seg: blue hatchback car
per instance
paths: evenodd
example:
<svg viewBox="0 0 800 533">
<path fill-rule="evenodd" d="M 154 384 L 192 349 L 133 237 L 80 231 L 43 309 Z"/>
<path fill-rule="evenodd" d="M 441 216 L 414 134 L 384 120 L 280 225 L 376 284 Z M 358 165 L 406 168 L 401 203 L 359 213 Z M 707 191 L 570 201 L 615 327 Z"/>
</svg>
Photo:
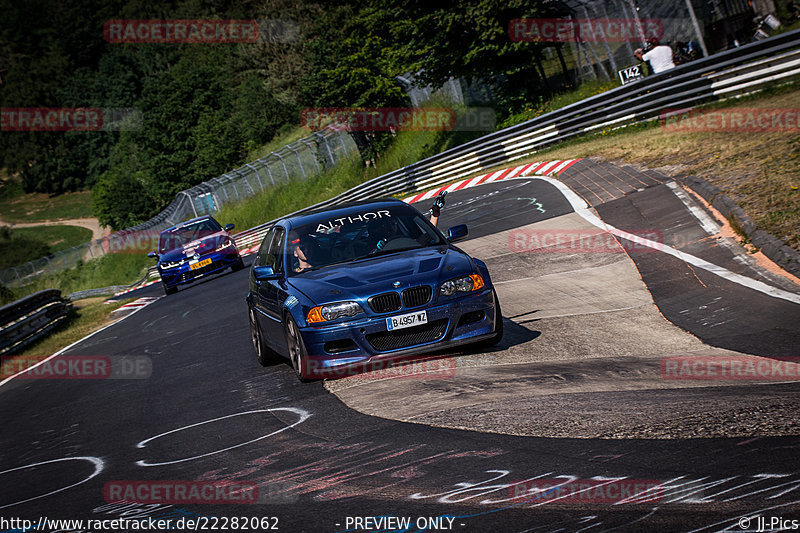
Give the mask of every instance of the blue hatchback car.
<svg viewBox="0 0 800 533">
<path fill-rule="evenodd" d="M 500 340 L 503 332 L 501 310 L 486 265 L 451 244 L 468 233 L 465 224 L 450 228 L 447 238 L 414 207 L 395 199 L 355 203 L 280 220 L 267 232 L 251 269 L 247 300 L 252 340 L 260 363 L 266 365 L 282 356 L 289 359 L 300 380 L 345 376 L 348 369 L 377 368 L 385 361 L 473 343 L 491 346 Z"/>
<path fill-rule="evenodd" d="M 166 295 L 172 294 L 178 290 L 178 285 L 192 282 L 199 278 L 217 273 L 229 267 L 234 271 L 241 270 L 244 265 L 233 238 L 228 232 L 235 227 L 232 223 L 223 227 L 212 217 L 207 215 L 186 221 L 162 231 L 159 236 L 158 251 L 152 251 L 147 255 L 158 260 L 157 266 Z"/>
</svg>

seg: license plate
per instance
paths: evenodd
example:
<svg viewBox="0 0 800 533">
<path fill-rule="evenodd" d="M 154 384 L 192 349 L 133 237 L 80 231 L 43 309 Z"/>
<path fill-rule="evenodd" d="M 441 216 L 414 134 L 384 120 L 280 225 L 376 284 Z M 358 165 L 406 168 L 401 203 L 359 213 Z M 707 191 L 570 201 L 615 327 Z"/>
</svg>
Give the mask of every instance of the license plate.
<svg viewBox="0 0 800 533">
<path fill-rule="evenodd" d="M 411 313 L 394 317 L 386 318 L 388 331 L 405 328 L 427 323 L 427 316 L 426 311 L 420 311 Z"/>
<path fill-rule="evenodd" d="M 205 259 L 193 264 L 190 264 L 190 269 L 193 270 L 198 269 L 204 266 L 208 265 L 212 263 L 212 261 L 209 257 L 208 259 Z"/>
</svg>

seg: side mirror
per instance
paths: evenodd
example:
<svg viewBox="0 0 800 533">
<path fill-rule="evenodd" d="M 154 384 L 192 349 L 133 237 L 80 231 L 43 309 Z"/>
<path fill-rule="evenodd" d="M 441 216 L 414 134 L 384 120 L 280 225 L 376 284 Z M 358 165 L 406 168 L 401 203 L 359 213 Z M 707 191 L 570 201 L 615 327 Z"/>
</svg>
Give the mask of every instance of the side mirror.
<svg viewBox="0 0 800 533">
<path fill-rule="evenodd" d="M 225 230 L 228 231 L 229 231 L 235 228 L 235 224 L 231 223 L 225 225 Z"/>
<path fill-rule="evenodd" d="M 468 228 L 466 224 L 459 224 L 461 225 L 454 226 L 448 229 L 448 241 L 453 242 L 462 239 L 468 235 Z"/>
<path fill-rule="evenodd" d="M 260 281 L 264 281 L 273 280 L 278 278 L 278 274 L 276 274 L 271 266 L 255 266 L 252 271 L 254 276 L 255 280 Z"/>
<path fill-rule="evenodd" d="M 148 257 L 156 259 L 158 258 L 158 255 L 156 251 L 151 251 L 147 254 L 147 258 Z"/>
</svg>

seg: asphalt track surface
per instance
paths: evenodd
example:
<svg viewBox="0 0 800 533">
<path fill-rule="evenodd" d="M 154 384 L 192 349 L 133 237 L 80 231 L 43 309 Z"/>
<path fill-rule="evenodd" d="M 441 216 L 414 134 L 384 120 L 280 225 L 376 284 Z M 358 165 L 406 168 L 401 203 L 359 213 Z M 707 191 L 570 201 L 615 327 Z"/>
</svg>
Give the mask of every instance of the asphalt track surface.
<svg viewBox="0 0 800 533">
<path fill-rule="evenodd" d="M 540 427 L 529 436 L 516 430 L 520 422 L 546 413 L 552 419 L 570 419 L 578 411 L 596 419 L 621 420 L 673 400 L 689 410 L 693 402 L 732 401 L 761 406 L 798 395 L 797 382 L 706 384 L 697 387 L 638 390 L 582 390 L 579 394 L 546 396 L 556 382 L 531 380 L 514 386 L 528 394 L 523 405 L 506 399 L 483 414 L 482 423 L 462 424 L 482 431 L 448 428 L 448 420 L 408 422 L 391 413 L 376 417 L 347 405 L 377 391 L 352 387 L 335 395 L 336 383 L 299 384 L 287 362 L 263 369 L 257 362 L 250 342 L 245 301 L 248 270 L 209 278 L 160 299 L 72 347 L 65 356 L 127 356 L 151 365 L 130 379 L 13 379 L 0 387 L 0 416 L 4 423 L 0 447 L 0 532 L 24 530 L 10 519 L 31 519 L 30 530 L 53 531 L 59 528 L 37 525 L 41 519 L 201 519 L 199 531 L 235 517 L 260 517 L 279 531 L 509 531 L 755 531 L 758 517 L 800 520 L 800 440 L 795 433 L 740 435 L 731 437 L 613 438 L 550 436 Z M 659 309 L 689 339 L 722 349 L 773 357 L 797 354 L 800 305 L 769 297 L 655 252 L 614 256 L 635 265 Z M 744 268 L 698 234 L 696 223 L 659 177 L 622 186 L 636 172 L 583 161 L 560 178 L 588 200 L 589 193 L 575 184 L 591 171 L 618 185 L 613 194 L 600 193 L 590 203 L 607 223 L 630 229 L 656 229 L 695 253 L 734 268 Z M 551 224 L 576 216 L 569 202 L 552 184 L 536 179 L 499 182 L 450 193 L 440 225 L 469 224 L 471 244 L 515 228 Z M 161 483 L 192 480 L 227 481 L 258 485 L 257 501 L 245 503 L 109 503 L 108 490 L 130 482 Z M 486 365 L 452 380 L 396 380 L 396 398 L 391 398 L 392 380 L 382 380 L 381 398 L 414 407 L 469 380 L 485 379 Z M 528 347 L 534 352 L 552 339 L 547 321 L 504 312 L 507 336 L 492 355 L 497 359 Z M 537 254 L 513 254 L 488 264 L 496 282 L 505 279 L 510 301 L 525 288 L 506 277 L 531 267 Z M 602 358 L 571 361 L 539 361 L 560 376 L 584 373 L 594 363 L 597 376 L 611 371 Z M 486 394 L 475 385 L 463 395 L 478 399 L 447 418 L 468 417 Z M 569 268 L 572 255 L 533 264 L 537 269 Z M 569 325 L 575 335 L 601 334 L 587 315 L 578 317 L 588 332 Z M 515 365 L 498 365 L 497 382 L 514 381 Z M 410 526 L 362 521 L 369 517 L 408 518 Z M 704 310 L 722 300 L 714 310 L 716 328 L 702 320 Z M 127 296 L 162 295 L 158 284 Z M 63 531 L 102 531 L 85 523 Z M 764 281 L 793 290 L 791 286 L 766 276 Z M 614 360 L 624 368 L 623 345 Z M 454 353 L 456 361 L 482 355 Z M 660 493 L 646 490 L 661 483 Z"/>
</svg>

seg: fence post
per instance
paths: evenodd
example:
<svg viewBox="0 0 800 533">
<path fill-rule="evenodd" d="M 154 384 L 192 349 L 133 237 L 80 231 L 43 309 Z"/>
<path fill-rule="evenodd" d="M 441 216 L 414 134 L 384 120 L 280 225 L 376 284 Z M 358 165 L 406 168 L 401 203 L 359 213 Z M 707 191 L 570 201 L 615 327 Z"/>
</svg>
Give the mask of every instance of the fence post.
<svg viewBox="0 0 800 533">
<path fill-rule="evenodd" d="M 246 166 L 252 170 L 255 174 L 261 190 L 265 189 L 264 188 L 259 175 L 257 168 L 250 163 L 247 163 Z"/>
<path fill-rule="evenodd" d="M 306 179 L 307 178 L 306 173 L 304 169 L 297 150 L 290 144 L 285 147 L 292 151 L 293 151 L 296 157 L 302 174 L 304 179 Z"/>
<path fill-rule="evenodd" d="M 315 135 L 322 139 L 323 143 L 324 143 L 329 156 L 332 167 L 335 163 L 335 160 L 329 144 L 326 137 L 318 132 L 314 132 L 313 135 Z"/>
<path fill-rule="evenodd" d="M 260 158 L 256 160 L 263 164 L 265 168 L 266 168 L 271 181 L 271 183 L 274 187 L 275 182 L 271 172 L 271 169 L 269 167 L 269 163 L 264 161 L 262 158 Z"/>
<path fill-rule="evenodd" d="M 314 155 L 313 149 L 310 143 L 309 143 L 304 139 L 300 138 L 299 141 L 307 146 L 309 151 L 310 152 L 315 163 L 318 171 L 318 174 L 322 172 L 321 168 L 315 154 Z M 299 156 L 298 159 L 299 161 Z"/>
<path fill-rule="evenodd" d="M 280 155 L 275 152 L 271 152 L 271 153 L 279 158 L 281 162 L 284 169 L 286 176 L 288 182 L 289 178 L 290 180 L 288 171 L 285 163 L 283 159 Z"/>
<path fill-rule="evenodd" d="M 192 198 L 188 193 L 187 191 L 181 191 L 177 194 L 182 194 L 186 196 L 189 200 L 189 202 L 192 208 L 194 215 L 195 218 L 198 217 L 197 211 Z"/>
</svg>

